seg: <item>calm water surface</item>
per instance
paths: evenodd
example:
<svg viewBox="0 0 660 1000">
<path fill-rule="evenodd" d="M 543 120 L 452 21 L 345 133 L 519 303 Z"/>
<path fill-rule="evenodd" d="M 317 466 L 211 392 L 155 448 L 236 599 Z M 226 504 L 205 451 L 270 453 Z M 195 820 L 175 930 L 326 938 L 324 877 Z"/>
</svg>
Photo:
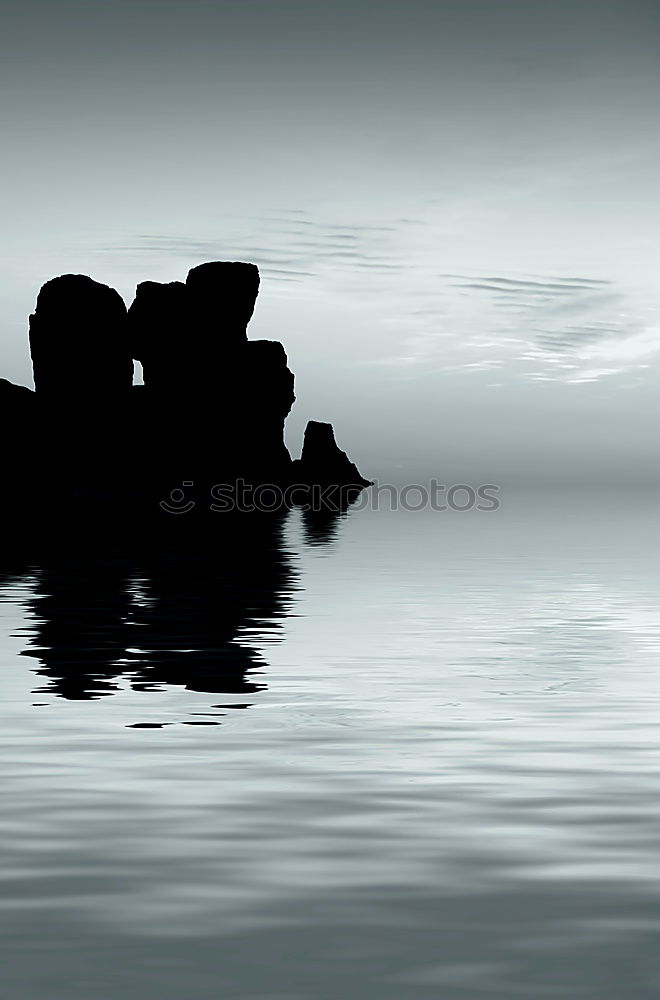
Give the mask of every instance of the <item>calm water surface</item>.
<svg viewBox="0 0 660 1000">
<path fill-rule="evenodd" d="M 656 998 L 660 989 L 660 507 L 655 500 L 518 496 L 496 513 L 403 513 L 355 511 L 335 524 L 305 525 L 296 515 L 240 560 L 238 543 L 195 544 L 127 555 L 115 550 L 7 557 L 1 564 L 2 808 L 0 815 L 2 994 L 8 1000 L 202 1000 L 291 1000 L 563 997 L 605 1000 Z"/>
</svg>

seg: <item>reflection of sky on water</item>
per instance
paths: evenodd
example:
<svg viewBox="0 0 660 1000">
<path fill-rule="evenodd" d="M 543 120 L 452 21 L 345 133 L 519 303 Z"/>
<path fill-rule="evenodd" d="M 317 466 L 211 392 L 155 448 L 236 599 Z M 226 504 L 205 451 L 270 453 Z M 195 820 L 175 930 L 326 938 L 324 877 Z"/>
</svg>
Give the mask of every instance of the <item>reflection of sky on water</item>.
<svg viewBox="0 0 660 1000">
<path fill-rule="evenodd" d="M 290 519 L 268 584 L 263 572 L 232 592 L 224 587 L 233 567 L 169 554 L 117 575 L 121 600 L 94 584 L 95 571 L 71 562 L 77 579 L 66 587 L 46 559 L 27 568 L 6 564 L 1 601 L 4 723 L 0 747 L 5 785 L 2 836 L 5 978 L 20 996 L 52 1000 L 54 982 L 64 976 L 69 996 L 86 1000 L 93 983 L 102 996 L 206 997 L 212 981 L 231 997 L 371 995 L 399 1000 L 402 990 L 435 1000 L 439 987 L 476 1000 L 488 994 L 581 995 L 594 1000 L 647 997 L 656 974 L 658 777 L 658 518 L 652 506 L 622 512 L 585 497 L 552 501 L 514 497 L 495 514 L 348 512 L 321 545 L 296 516 Z M 71 596 L 82 605 L 77 635 L 68 625 Z M 74 691 L 84 677 L 93 697 L 81 700 Z"/>
</svg>

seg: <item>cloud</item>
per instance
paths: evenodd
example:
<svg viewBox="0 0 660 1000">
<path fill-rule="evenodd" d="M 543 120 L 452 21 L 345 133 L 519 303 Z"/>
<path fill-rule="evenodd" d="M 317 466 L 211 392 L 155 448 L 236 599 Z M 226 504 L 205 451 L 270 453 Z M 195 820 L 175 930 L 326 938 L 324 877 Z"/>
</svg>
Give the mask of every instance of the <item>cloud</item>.
<svg viewBox="0 0 660 1000">
<path fill-rule="evenodd" d="M 215 259 L 248 259 L 258 264 L 264 280 L 286 297 L 299 294 L 301 285 L 322 301 L 349 302 L 363 310 L 381 333 L 373 335 L 371 363 L 407 378 L 441 372 L 499 369 L 510 378 L 569 382 L 592 381 L 639 369 L 660 345 L 655 329 L 625 290 L 606 277 L 561 274 L 438 271 L 438 261 L 452 253 L 439 222 L 430 216 L 422 220 L 397 215 L 391 225 L 381 218 L 361 218 L 359 209 L 331 207 L 329 211 L 280 210 L 261 218 L 237 217 L 223 220 L 223 234 L 192 237 L 182 234 L 146 234 L 102 251 L 181 261 L 182 274 L 196 261 Z"/>
<path fill-rule="evenodd" d="M 310 279 L 339 279 L 364 272 L 389 272 L 399 270 L 401 265 L 387 249 L 388 237 L 398 231 L 398 227 L 361 223 L 338 223 L 305 216 L 302 211 L 290 211 L 252 220 L 245 218 L 224 221 L 222 235 L 196 238 L 175 234 L 141 234 L 129 243 L 101 248 L 100 252 L 181 259 L 184 270 L 191 261 L 218 259 L 247 259 L 257 263 L 263 276 L 274 281 L 291 281 L 300 282 Z"/>
<path fill-rule="evenodd" d="M 609 280 L 602 278 L 515 275 L 495 276 L 444 274 L 439 277 L 446 283 L 447 302 L 454 301 L 453 312 L 461 313 L 461 302 L 467 298 L 474 312 L 483 316 L 485 330 L 490 333 L 489 347 L 524 377 L 534 380 L 592 381 L 640 368 L 644 360 L 660 348 L 660 340 L 642 312 L 634 307 L 626 293 Z"/>
</svg>

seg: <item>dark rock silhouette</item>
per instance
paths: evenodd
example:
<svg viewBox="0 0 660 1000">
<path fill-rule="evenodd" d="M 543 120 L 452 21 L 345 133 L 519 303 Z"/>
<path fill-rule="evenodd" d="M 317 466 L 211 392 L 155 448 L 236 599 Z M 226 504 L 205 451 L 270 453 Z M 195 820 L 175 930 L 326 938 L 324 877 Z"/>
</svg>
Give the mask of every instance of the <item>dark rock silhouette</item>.
<svg viewBox="0 0 660 1000">
<path fill-rule="evenodd" d="M 30 318 L 30 345 L 36 393 L 55 398 L 60 406 L 70 405 L 72 399 L 86 396 L 95 402 L 121 399 L 129 392 L 133 378 L 133 363 L 129 347 L 126 322 L 126 305 L 115 290 L 84 275 L 67 274 L 53 279 L 43 285 L 38 295 L 35 313 Z"/>
<path fill-rule="evenodd" d="M 337 447 L 332 424 L 310 420 L 306 428 L 301 458 L 294 465 L 294 474 L 298 481 L 312 485 L 319 484 L 323 486 L 334 485 L 352 487 L 359 490 L 372 484 L 362 477 L 355 464 L 351 462 L 346 453 Z"/>
<path fill-rule="evenodd" d="M 110 501 L 119 483 L 127 479 L 129 400 L 133 377 L 133 363 L 128 336 L 126 305 L 117 291 L 84 275 L 67 274 L 50 280 L 39 291 L 35 313 L 30 318 L 30 345 L 35 385 L 36 413 L 32 452 L 42 485 L 48 496 L 45 507 L 54 513 L 64 510 L 93 508 L 97 501 Z"/>
<path fill-rule="evenodd" d="M 0 491 L 0 519 L 9 520 L 15 530 L 15 510 L 25 511 L 28 503 L 35 493 L 36 464 L 34 458 L 37 434 L 37 407 L 36 394 L 28 388 L 16 385 L 4 379 L 0 379 L 0 425 L 3 429 L 2 457 L 4 473 L 2 487 Z"/>
<path fill-rule="evenodd" d="M 253 314 L 260 283 L 258 268 L 254 264 L 241 262 L 207 262 L 190 270 L 185 284 L 190 293 L 193 306 L 193 319 L 201 336 L 218 345 L 218 350 L 224 352 L 247 341 L 247 326 Z"/>
<path fill-rule="evenodd" d="M 5 531 L 0 579 L 26 578 L 34 590 L 34 627 L 26 654 L 35 660 L 41 691 L 78 701 L 112 694 L 128 686 L 140 691 L 174 684 L 201 693 L 243 695 L 240 707 L 264 686 L 257 674 L 265 663 L 249 635 L 266 621 L 275 635 L 296 587 L 294 571 L 281 537 L 289 506 L 302 504 L 306 537 L 314 544 L 326 544 L 351 499 L 368 483 L 336 444 L 331 424 L 310 423 L 301 459 L 293 463 L 284 441 L 284 424 L 295 399 L 293 375 L 282 343 L 246 338 L 260 283 L 256 266 L 237 262 L 215 262 L 193 268 L 185 282 L 142 282 L 129 311 L 116 291 L 83 275 L 63 275 L 44 284 L 29 324 L 35 391 L 0 379 L 0 418 L 5 429 L 5 483 L 0 498 L 0 514 Z M 235 508 L 241 481 L 269 493 L 268 503 L 247 514 Z M 218 724 L 219 711 L 185 721 L 187 725 Z M 133 386 L 133 359 L 142 363 L 145 385 Z M 227 487 L 230 505 L 213 504 L 217 485 Z M 172 516 L 193 511 L 207 518 Z"/>
<path fill-rule="evenodd" d="M 32 413 L 35 397 L 35 393 L 27 387 L 16 385 L 5 379 L 0 379 L 0 417 L 25 419 Z"/>
<path fill-rule="evenodd" d="M 291 458 L 284 441 L 284 423 L 295 400 L 293 373 L 288 368 L 286 352 L 280 342 L 261 340 L 244 343 L 236 358 L 236 410 L 243 413 L 240 427 L 236 429 L 233 447 L 236 465 L 240 475 L 252 482 L 288 482 L 291 470 Z"/>
<path fill-rule="evenodd" d="M 190 314 L 187 288 L 183 282 L 160 283 L 152 281 L 146 281 L 138 284 L 135 298 L 128 311 L 128 327 L 132 356 L 142 364 L 144 384 L 150 389 L 158 390 L 163 393 L 180 392 L 182 385 L 193 385 L 201 360 L 190 337 Z"/>
<path fill-rule="evenodd" d="M 281 343 L 247 340 L 246 328 L 254 309 L 260 281 L 257 267 L 239 262 L 212 262 L 192 268 L 185 283 L 141 282 L 127 316 L 134 358 L 142 363 L 145 389 L 135 394 L 135 416 L 151 445 L 151 477 L 164 484 L 187 480 L 211 485 L 243 479 L 252 482 L 286 482 L 292 461 L 284 443 L 284 422 L 295 399 L 293 378 Z"/>
<path fill-rule="evenodd" d="M 198 395 L 200 389 L 226 393 L 227 367 L 232 367 L 233 355 L 247 344 L 247 326 L 253 313 L 259 286 L 259 272 L 255 265 L 237 262 L 210 262 L 191 269 L 185 282 L 160 283 L 151 281 L 142 282 L 137 286 L 136 297 L 128 312 L 133 357 L 142 363 L 145 386 L 160 392 L 173 392 Z"/>
<path fill-rule="evenodd" d="M 5 432 L 3 439 L 4 464 L 13 470 L 13 464 L 9 466 L 8 457 L 18 457 L 24 449 L 24 443 L 34 434 L 33 427 L 36 416 L 36 394 L 28 388 L 14 384 L 5 379 L 0 379 L 0 417 L 1 425 Z"/>
<path fill-rule="evenodd" d="M 339 510 L 368 483 L 335 442 L 331 425 L 312 421 L 307 428 L 301 460 L 293 462 L 284 441 L 284 422 L 295 400 L 294 381 L 282 343 L 246 338 L 259 289 L 259 271 L 253 263 L 210 261 L 192 269 L 184 282 L 141 282 L 129 311 L 116 291 L 83 275 L 64 275 L 48 281 L 39 292 L 35 312 L 30 318 L 30 344 L 36 392 L 0 380 L 0 415 L 17 429 L 12 464 L 19 472 L 18 506 L 35 498 L 33 473 L 49 484 L 47 510 L 59 520 L 68 518 L 74 527 L 81 513 L 99 521 L 99 504 L 105 518 L 121 522 L 158 517 L 170 508 L 160 502 L 181 486 L 195 487 L 200 500 L 184 509 L 210 510 L 212 487 L 272 484 L 282 490 L 281 506 L 291 505 L 284 491 L 296 483 L 310 488 L 294 501 L 317 503 L 316 487 L 335 487 L 318 500 L 327 508 Z M 133 386 L 133 358 L 142 364 L 145 385 Z"/>
<path fill-rule="evenodd" d="M 296 483 L 305 484 L 306 490 L 301 493 L 300 502 L 306 501 L 303 505 L 303 523 L 307 540 L 312 544 L 323 544 L 331 540 L 337 529 L 339 516 L 345 514 L 362 490 L 372 483 L 362 477 L 356 466 L 337 445 L 332 424 L 310 420 L 306 428 L 301 458 L 292 463 L 292 476 Z"/>
</svg>

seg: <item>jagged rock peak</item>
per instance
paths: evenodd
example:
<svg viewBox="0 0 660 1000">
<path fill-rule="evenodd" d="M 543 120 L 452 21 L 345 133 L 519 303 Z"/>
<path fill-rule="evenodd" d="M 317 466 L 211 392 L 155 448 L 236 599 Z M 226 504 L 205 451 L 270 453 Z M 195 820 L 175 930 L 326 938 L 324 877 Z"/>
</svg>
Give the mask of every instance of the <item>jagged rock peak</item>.
<svg viewBox="0 0 660 1000">
<path fill-rule="evenodd" d="M 305 431 L 302 453 L 297 468 L 305 482 L 347 484 L 363 487 L 371 485 L 370 481 L 361 476 L 357 467 L 337 445 L 332 424 L 316 421 L 309 421 Z"/>
<path fill-rule="evenodd" d="M 332 424 L 313 420 L 306 425 L 301 456 L 301 461 L 313 461 L 325 455 L 333 455 L 339 450 L 336 441 Z"/>
</svg>

